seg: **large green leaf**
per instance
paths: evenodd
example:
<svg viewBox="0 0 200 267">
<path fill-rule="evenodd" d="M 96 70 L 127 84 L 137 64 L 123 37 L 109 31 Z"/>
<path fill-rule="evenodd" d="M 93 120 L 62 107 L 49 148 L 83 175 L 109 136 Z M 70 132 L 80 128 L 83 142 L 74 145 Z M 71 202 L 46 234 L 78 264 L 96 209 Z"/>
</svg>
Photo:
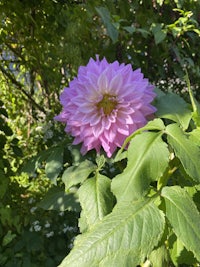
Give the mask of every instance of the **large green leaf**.
<svg viewBox="0 0 200 267">
<path fill-rule="evenodd" d="M 183 243 L 186 248 L 190 251 L 192 251 L 197 259 L 200 260 L 200 220 L 200 214 L 197 209 L 197 208 L 189 195 L 186 190 L 178 186 L 173 186 L 171 187 L 164 187 L 162 190 L 162 196 L 164 197 L 166 205 L 166 215 L 173 228 L 174 231 L 177 236 Z"/>
<path fill-rule="evenodd" d="M 64 182 L 65 186 L 65 190 L 67 190 L 71 187 L 75 185 L 79 184 L 85 181 L 89 175 L 91 173 L 98 167 L 90 161 L 88 160 L 82 161 L 79 165 L 75 166 L 68 167 L 64 172 L 62 176 L 62 181 Z"/>
<path fill-rule="evenodd" d="M 52 150 L 48 158 L 46 159 L 45 172 L 47 176 L 51 181 L 54 184 L 56 184 L 56 180 L 61 171 L 63 167 L 63 154 L 64 150 L 62 146 L 59 146 Z"/>
<path fill-rule="evenodd" d="M 89 179 L 85 181 L 78 191 L 79 197 L 80 202 L 83 210 L 83 214 L 86 218 L 87 223 L 90 227 L 91 226 L 100 220 L 102 220 L 104 216 L 111 212 L 113 208 L 114 197 L 110 190 L 110 188 L 111 180 L 105 176 L 100 174 L 101 173 L 97 173 L 94 177 Z"/>
<path fill-rule="evenodd" d="M 152 180 L 157 180 L 164 172 L 168 164 L 169 156 L 169 152 L 166 143 L 161 140 L 162 132 L 144 132 L 141 134 L 137 135 L 132 139 L 128 149 L 128 161 L 127 166 L 123 173 L 115 177 L 112 181 L 111 188 L 118 201 L 124 200 L 127 201 L 131 201 L 140 197 L 144 195 L 149 188 L 149 185 Z"/>
<path fill-rule="evenodd" d="M 149 254 L 159 241 L 163 233 L 164 227 L 164 218 L 163 213 L 153 204 L 151 199 L 147 199 L 140 201 L 123 203 L 120 205 L 116 205 L 112 213 L 103 218 L 103 220 L 98 223 L 88 232 L 79 236 L 75 242 L 75 246 L 67 257 L 63 261 L 59 267 L 87 267 L 89 266 L 96 267 L 100 266 L 104 267 L 113 262 L 116 264 L 110 266 L 121 267 L 129 267 L 130 265 L 126 258 L 132 256 L 136 258 L 132 261 L 134 267 L 141 262 Z"/>
<path fill-rule="evenodd" d="M 156 104 L 157 110 L 157 116 L 161 118 L 169 119 L 178 123 L 183 129 L 187 129 L 192 116 L 192 114 L 188 104 L 181 97 L 177 95 L 172 93 L 169 93 L 159 98 Z"/>
<path fill-rule="evenodd" d="M 176 124 L 171 124 L 166 127 L 166 132 L 168 135 L 168 141 L 174 150 L 176 155 L 180 160 L 187 174 L 193 178 L 196 182 L 200 182 L 200 173 L 199 168 L 200 154 L 200 150 L 198 146 L 193 142 L 189 139 L 187 137 L 180 127 Z"/>
</svg>

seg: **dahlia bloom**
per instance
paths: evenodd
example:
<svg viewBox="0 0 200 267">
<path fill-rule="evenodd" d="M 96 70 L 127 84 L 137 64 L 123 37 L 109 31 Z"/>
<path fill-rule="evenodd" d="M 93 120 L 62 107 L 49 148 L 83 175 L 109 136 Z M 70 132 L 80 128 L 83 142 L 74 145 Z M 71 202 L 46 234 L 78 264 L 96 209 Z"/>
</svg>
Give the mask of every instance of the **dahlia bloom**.
<svg viewBox="0 0 200 267">
<path fill-rule="evenodd" d="M 126 138 L 137 129 L 144 126 L 147 122 L 147 118 L 157 110 L 150 104 L 156 95 L 153 91 L 154 87 L 149 82 L 143 75 L 139 69 L 133 71 L 131 65 L 120 64 L 116 61 L 112 63 L 108 63 L 106 59 L 100 60 L 97 55 L 96 60 L 91 58 L 86 66 L 81 66 L 78 71 L 78 75 L 69 83 L 69 87 L 65 88 L 60 97 L 60 101 L 63 107 L 62 113 L 55 117 L 55 120 L 66 123 L 65 131 L 71 134 L 74 138 L 73 144 L 77 144 L 82 143 L 81 153 L 84 154 L 89 150 L 94 149 L 99 153 L 102 146 L 108 157 L 111 157 L 117 147 L 121 147 Z"/>
</svg>

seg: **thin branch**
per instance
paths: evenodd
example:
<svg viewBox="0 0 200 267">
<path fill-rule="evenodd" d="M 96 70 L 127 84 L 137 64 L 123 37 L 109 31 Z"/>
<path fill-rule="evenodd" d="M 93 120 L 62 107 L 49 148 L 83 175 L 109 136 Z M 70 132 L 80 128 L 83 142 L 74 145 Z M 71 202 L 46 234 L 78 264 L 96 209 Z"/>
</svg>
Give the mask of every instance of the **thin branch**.
<svg viewBox="0 0 200 267">
<path fill-rule="evenodd" d="M 15 79 L 15 78 L 12 74 L 7 71 L 0 65 L 0 69 L 3 74 L 20 90 L 36 108 L 45 114 L 46 114 L 46 112 L 44 108 L 35 102 L 35 100 L 23 89 L 23 85 Z"/>
</svg>

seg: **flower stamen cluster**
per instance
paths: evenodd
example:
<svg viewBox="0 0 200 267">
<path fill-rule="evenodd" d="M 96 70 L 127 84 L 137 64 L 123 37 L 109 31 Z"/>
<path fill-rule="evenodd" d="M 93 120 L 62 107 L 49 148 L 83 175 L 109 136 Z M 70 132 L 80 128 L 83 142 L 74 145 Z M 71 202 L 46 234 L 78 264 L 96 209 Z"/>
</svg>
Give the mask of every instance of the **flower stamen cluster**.
<svg viewBox="0 0 200 267">
<path fill-rule="evenodd" d="M 97 105 L 98 110 L 103 110 L 103 111 L 105 115 L 110 115 L 111 113 L 116 107 L 118 103 L 116 99 L 116 96 L 108 95 L 110 94 L 105 94 L 102 99 Z"/>
</svg>

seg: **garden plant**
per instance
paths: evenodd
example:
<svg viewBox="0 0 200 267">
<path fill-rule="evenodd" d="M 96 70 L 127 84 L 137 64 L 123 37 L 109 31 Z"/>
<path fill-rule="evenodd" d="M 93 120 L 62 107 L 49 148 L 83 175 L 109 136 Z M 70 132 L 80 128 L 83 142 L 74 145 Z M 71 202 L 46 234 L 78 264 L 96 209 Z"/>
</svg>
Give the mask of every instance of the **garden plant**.
<svg viewBox="0 0 200 267">
<path fill-rule="evenodd" d="M 199 95 L 200 73 L 200 54 L 199 49 L 200 27 L 200 2 L 193 0 L 172 0 L 119 1 L 96 0 L 92 1 L 50 0 L 0 0 L 1 27 L 0 34 L 0 81 L 0 267 L 34 267 L 38 266 L 59 267 L 90 267 L 179 266 L 200 266 L 200 99 Z"/>
</svg>

